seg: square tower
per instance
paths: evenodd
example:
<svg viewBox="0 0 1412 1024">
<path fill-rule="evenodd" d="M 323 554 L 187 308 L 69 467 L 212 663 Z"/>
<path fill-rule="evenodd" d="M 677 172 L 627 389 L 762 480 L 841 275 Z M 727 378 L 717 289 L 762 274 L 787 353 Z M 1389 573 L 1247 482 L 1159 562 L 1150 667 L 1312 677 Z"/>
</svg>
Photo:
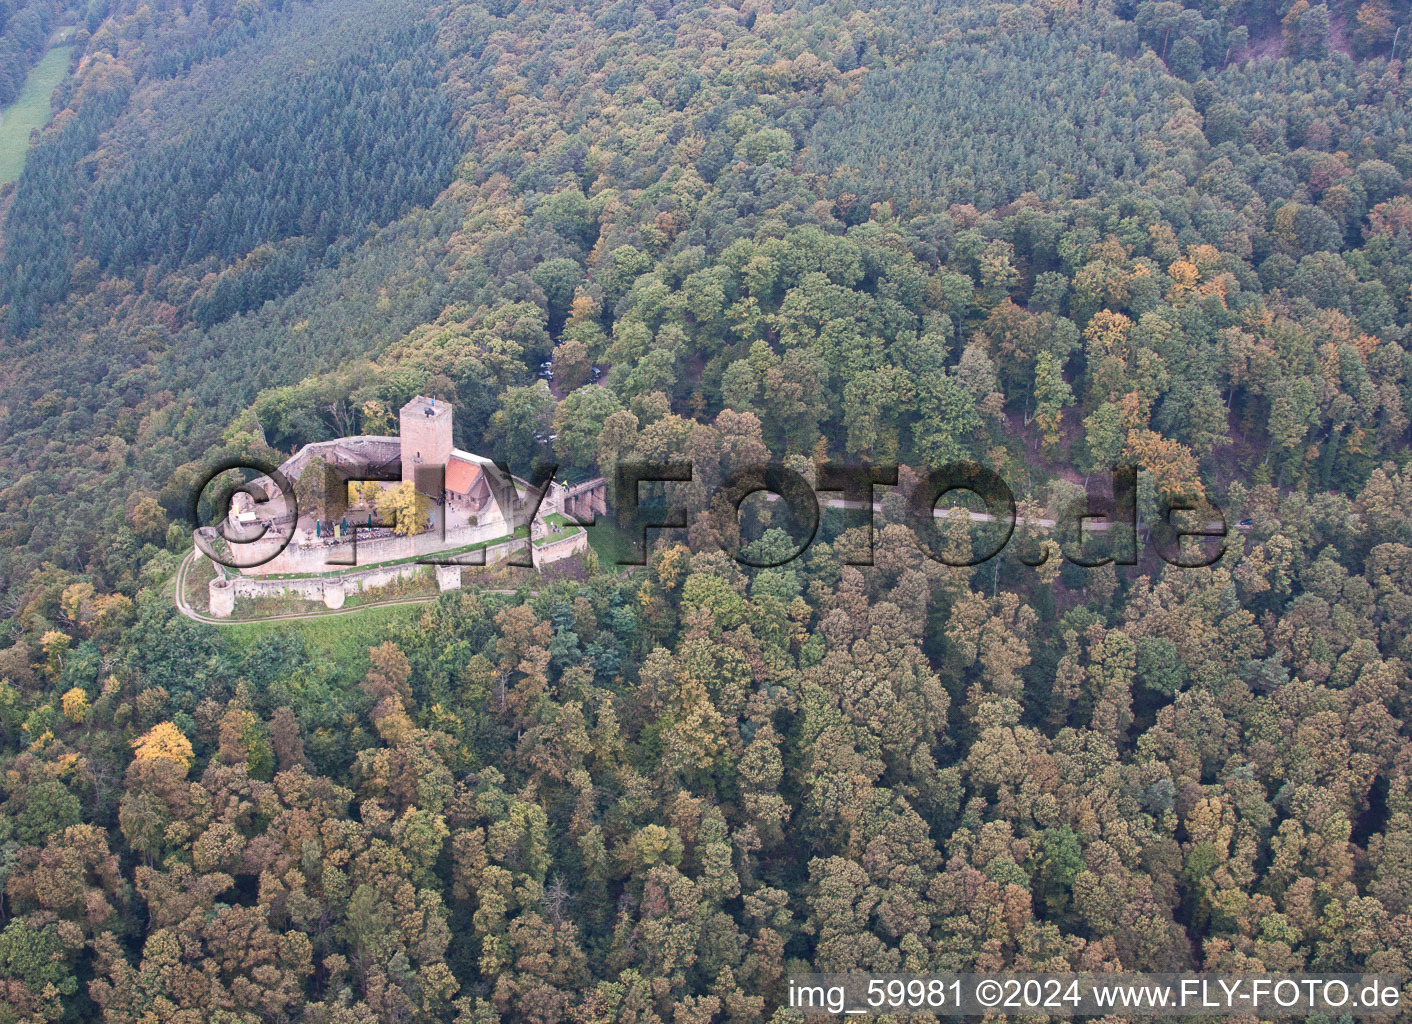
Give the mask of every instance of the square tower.
<svg viewBox="0 0 1412 1024">
<path fill-rule="evenodd" d="M 452 451 L 452 406 L 448 403 L 418 395 L 401 408 L 400 418 L 401 475 L 403 481 L 416 481 L 417 466 L 446 466 Z"/>
</svg>

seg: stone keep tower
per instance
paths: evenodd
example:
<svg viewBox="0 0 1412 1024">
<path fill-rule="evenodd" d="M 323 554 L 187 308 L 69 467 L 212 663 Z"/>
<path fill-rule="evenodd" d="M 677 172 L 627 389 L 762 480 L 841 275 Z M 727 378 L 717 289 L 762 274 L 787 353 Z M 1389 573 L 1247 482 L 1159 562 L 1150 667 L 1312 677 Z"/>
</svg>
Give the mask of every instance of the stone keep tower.
<svg viewBox="0 0 1412 1024">
<path fill-rule="evenodd" d="M 400 416 L 401 477 L 403 481 L 416 482 L 417 467 L 446 466 L 452 451 L 452 406 L 448 403 L 418 395 L 401 408 Z"/>
</svg>

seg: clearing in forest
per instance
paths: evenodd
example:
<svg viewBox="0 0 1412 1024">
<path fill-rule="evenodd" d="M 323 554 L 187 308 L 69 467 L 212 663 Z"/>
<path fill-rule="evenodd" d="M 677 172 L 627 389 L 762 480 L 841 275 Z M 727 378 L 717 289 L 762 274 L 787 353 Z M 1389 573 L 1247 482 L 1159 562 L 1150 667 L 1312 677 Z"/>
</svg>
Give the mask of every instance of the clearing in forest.
<svg viewBox="0 0 1412 1024">
<path fill-rule="evenodd" d="M 48 122 L 50 115 L 50 100 L 53 92 L 67 73 L 70 59 L 71 45 L 51 46 L 27 75 L 23 89 L 14 102 L 0 113 L 0 184 L 16 181 L 22 171 L 30 144 L 31 133 Z"/>
</svg>

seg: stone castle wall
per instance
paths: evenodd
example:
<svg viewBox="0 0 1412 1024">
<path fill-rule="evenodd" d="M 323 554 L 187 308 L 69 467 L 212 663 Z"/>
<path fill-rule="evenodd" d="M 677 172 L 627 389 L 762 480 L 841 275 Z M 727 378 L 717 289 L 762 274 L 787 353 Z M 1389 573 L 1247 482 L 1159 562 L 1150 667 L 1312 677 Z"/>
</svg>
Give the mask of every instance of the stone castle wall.
<svg viewBox="0 0 1412 1024">
<path fill-rule="evenodd" d="M 330 608 L 340 608 L 348 595 L 380 588 L 396 581 L 435 571 L 439 587 L 442 591 L 459 588 L 461 579 L 461 566 L 444 567 L 414 562 L 388 566 L 378 566 L 333 577 L 308 577 L 292 579 L 261 578 L 239 575 L 219 575 L 211 582 L 209 590 L 211 616 L 219 618 L 231 617 L 236 597 L 248 599 L 288 597 L 323 603 Z M 528 541 L 522 538 L 488 546 L 485 550 L 487 565 L 506 559 L 513 551 L 526 545 Z M 551 562 L 572 553 L 566 549 L 564 554 L 555 554 Z M 536 565 L 541 562 L 536 553 Z"/>
<path fill-rule="evenodd" d="M 210 614 L 215 617 L 222 618 L 230 617 L 233 612 L 234 602 L 236 595 L 234 582 L 219 574 L 208 584 L 208 598 Z"/>
<path fill-rule="evenodd" d="M 337 466 L 364 464 L 378 466 L 397 462 L 400 458 L 400 442 L 398 437 L 381 435 L 356 435 L 307 444 L 281 466 L 280 470 L 291 485 L 297 480 L 305 467 L 316 457 L 322 457 L 325 461 Z"/>
<path fill-rule="evenodd" d="M 576 533 L 553 542 L 536 546 L 533 550 L 532 559 L 536 568 L 570 557 L 587 549 L 588 541 L 586 532 L 581 530 Z"/>
<path fill-rule="evenodd" d="M 456 527 L 446 530 L 444 536 L 437 529 L 407 537 L 395 536 L 368 539 L 358 538 L 356 545 L 356 565 L 364 565 L 430 555 L 438 552 L 505 537 L 509 527 L 492 503 L 484 512 L 485 521 L 475 526 Z M 302 545 L 292 542 L 275 558 L 260 565 L 241 570 L 246 576 L 297 575 L 337 572 L 350 566 L 337 561 L 352 561 L 354 545 L 346 541 L 330 545 L 317 540 L 314 544 Z M 249 545 L 238 557 L 246 559 L 245 551 L 259 554 L 260 545 Z M 272 541 L 266 550 L 273 550 L 278 544 Z"/>
</svg>

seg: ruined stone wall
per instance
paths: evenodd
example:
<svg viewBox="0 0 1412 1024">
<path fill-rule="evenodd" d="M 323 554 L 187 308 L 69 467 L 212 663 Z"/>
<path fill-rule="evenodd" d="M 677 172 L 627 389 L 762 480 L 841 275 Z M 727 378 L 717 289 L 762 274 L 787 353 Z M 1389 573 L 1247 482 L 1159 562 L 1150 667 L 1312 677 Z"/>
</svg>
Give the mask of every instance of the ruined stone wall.
<svg viewBox="0 0 1412 1024">
<path fill-rule="evenodd" d="M 379 435 L 358 435 L 307 444 L 279 468 L 292 484 L 313 458 L 321 457 L 333 465 L 345 465 L 351 462 L 364 462 L 375 466 L 400 458 L 400 443 L 398 437 Z"/>
<path fill-rule="evenodd" d="M 440 590 L 452 589 L 460 585 L 461 567 L 444 567 L 414 562 L 388 566 L 384 565 L 333 576 L 281 579 L 218 575 L 209 588 L 211 615 L 220 618 L 231 617 L 236 598 L 250 599 L 288 597 L 323 603 L 330 608 L 341 607 L 346 595 L 378 589 L 398 580 L 435 572 Z M 505 559 L 515 550 L 525 547 L 528 542 L 522 538 L 487 546 L 486 565 L 492 565 Z M 581 533 L 578 538 L 567 538 L 552 547 L 557 551 L 563 546 L 564 554 L 554 554 L 551 561 L 570 553 L 565 542 L 585 538 Z M 533 558 L 539 565 L 539 556 L 537 551 Z"/>
<path fill-rule="evenodd" d="M 533 562 L 536 567 L 541 567 L 582 552 L 588 548 L 587 533 L 580 531 L 574 534 L 553 542 L 535 547 L 533 553 Z"/>
<path fill-rule="evenodd" d="M 227 618 L 232 616 L 236 594 L 233 582 L 218 574 L 208 585 L 208 597 L 210 614 L 214 617 L 221 618 Z"/>
<path fill-rule="evenodd" d="M 306 578 L 285 580 L 236 577 L 232 579 L 235 596 L 246 598 L 295 597 L 311 601 L 325 601 L 330 583 L 345 595 L 374 589 L 427 572 L 430 567 L 415 563 L 401 565 L 376 567 L 364 571 L 328 578 Z"/>
</svg>

